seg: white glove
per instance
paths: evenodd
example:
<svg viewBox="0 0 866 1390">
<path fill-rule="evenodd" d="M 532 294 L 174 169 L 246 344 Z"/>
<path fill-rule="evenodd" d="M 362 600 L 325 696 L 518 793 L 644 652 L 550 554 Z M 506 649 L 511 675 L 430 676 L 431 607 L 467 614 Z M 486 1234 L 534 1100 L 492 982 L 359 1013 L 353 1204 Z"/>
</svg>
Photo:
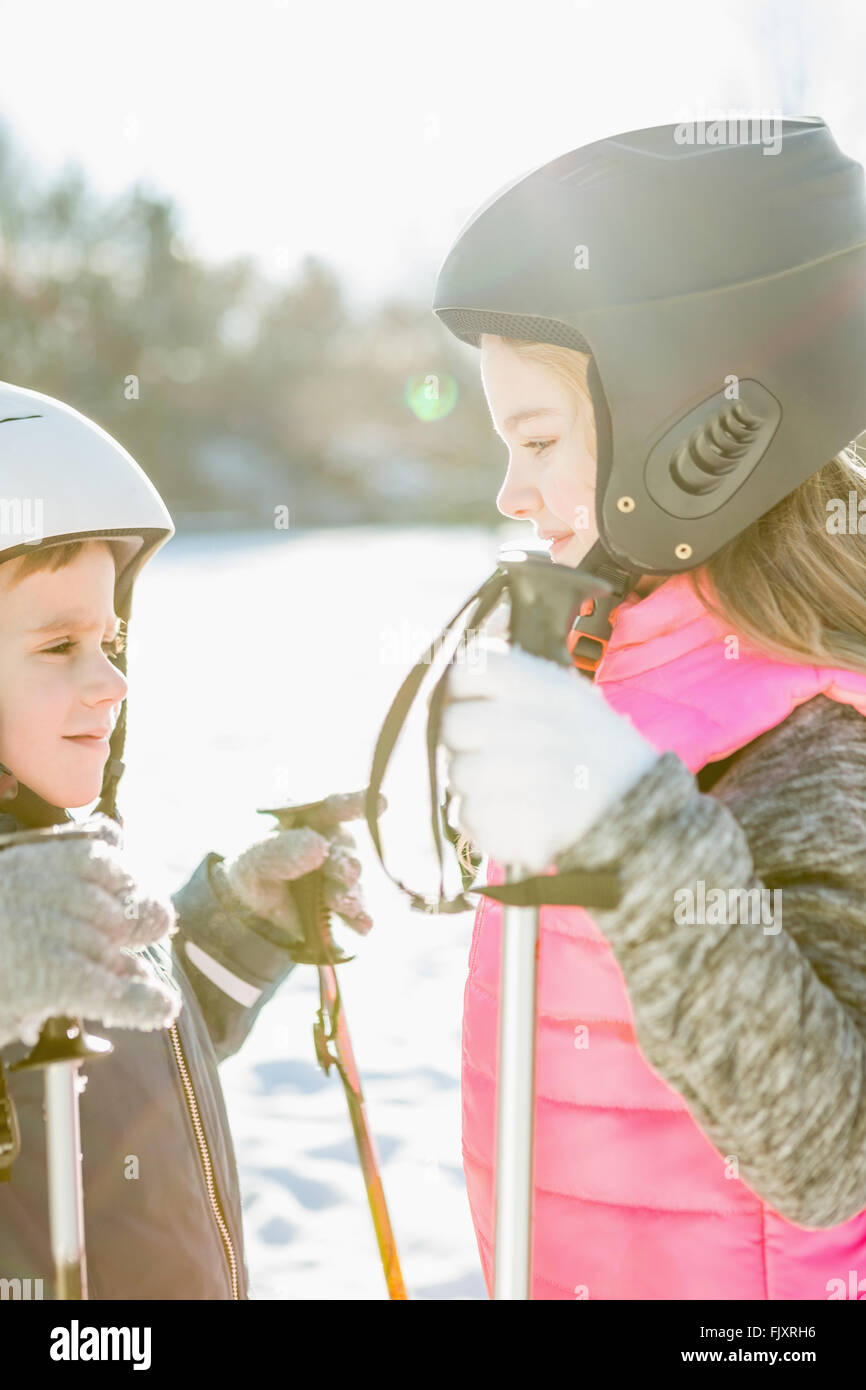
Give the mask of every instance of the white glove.
<svg viewBox="0 0 866 1390">
<path fill-rule="evenodd" d="M 98 827 L 101 839 L 67 837 L 60 830 L 50 841 L 25 843 L 0 850 L 0 1047 L 16 1039 L 33 1046 L 46 1019 L 60 1015 L 98 1020 L 106 1026 L 150 1030 L 171 1024 L 180 1012 L 181 995 L 160 980 L 147 962 L 126 949 L 151 944 L 177 929 L 174 905 L 144 894 L 125 869 L 119 852 L 121 830 L 108 818 L 98 813 L 75 829 Z"/>
<path fill-rule="evenodd" d="M 448 785 L 453 797 L 449 819 L 470 838 L 476 848 L 504 864 L 520 865 L 527 873 L 540 873 L 568 848 L 651 767 L 660 755 L 626 718 L 610 709 L 600 691 L 578 672 L 511 647 L 506 653 L 492 643 L 472 664 L 455 664 L 449 673 L 441 733 L 448 757 Z"/>
</svg>

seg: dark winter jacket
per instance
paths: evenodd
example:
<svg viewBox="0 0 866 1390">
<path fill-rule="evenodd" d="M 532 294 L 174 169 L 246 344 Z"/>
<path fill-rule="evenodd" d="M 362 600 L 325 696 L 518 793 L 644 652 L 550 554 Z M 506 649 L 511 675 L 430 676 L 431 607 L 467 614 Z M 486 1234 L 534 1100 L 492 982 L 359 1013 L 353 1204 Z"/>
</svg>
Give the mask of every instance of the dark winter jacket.
<svg viewBox="0 0 866 1390">
<path fill-rule="evenodd" d="M 85 1020 L 90 1031 L 112 1040 L 114 1052 L 82 1067 L 87 1080 L 80 1102 L 88 1284 L 90 1299 L 249 1299 L 238 1175 L 217 1064 L 240 1049 L 259 1012 L 294 966 L 271 924 L 246 914 L 213 878 L 212 870 L 222 857 L 209 853 L 174 898 L 179 931 L 141 952 L 182 993 L 183 1007 L 173 1027 L 150 1032 L 106 1028 L 96 1020 Z M 0 1280 L 42 1280 L 42 1297 L 54 1297 L 49 1235 L 42 1071 L 8 1074 L 8 1066 L 30 1050 L 21 1042 L 0 1049 L 9 1090 L 18 1114 L 22 1147 L 9 1182 L 0 1182 Z M 24 828 L 13 816 L 0 815 L 0 834 Z M 0 1297 L 21 1297 L 15 1284 L 0 1285 Z"/>
</svg>

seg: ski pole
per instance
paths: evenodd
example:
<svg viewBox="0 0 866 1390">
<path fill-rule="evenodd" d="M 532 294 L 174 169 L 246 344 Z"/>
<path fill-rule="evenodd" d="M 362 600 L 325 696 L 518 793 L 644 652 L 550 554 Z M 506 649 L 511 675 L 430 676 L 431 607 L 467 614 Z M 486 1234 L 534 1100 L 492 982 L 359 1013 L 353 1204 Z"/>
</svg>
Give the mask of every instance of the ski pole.
<svg viewBox="0 0 866 1390">
<path fill-rule="evenodd" d="M 316 1056 L 326 1075 L 335 1066 L 343 1085 L 389 1298 L 393 1300 L 407 1300 L 407 1296 L 387 1206 L 373 1133 L 368 1122 L 362 1089 L 334 965 L 355 959 L 339 952 L 332 938 L 329 911 L 324 903 L 324 872 L 320 869 L 293 881 L 289 888 L 304 931 L 304 941 L 288 949 L 295 961 L 317 965 L 321 1001 L 313 1031 Z M 259 811 L 276 817 L 281 829 L 307 824 L 322 805 L 322 801 Z"/>
<path fill-rule="evenodd" d="M 494 1191 L 494 1300 L 520 1300 L 532 1298 L 532 1225 L 539 922 L 539 908 L 504 905 L 501 941 L 496 1116 L 496 1161 Z M 611 592 L 607 583 L 579 570 L 554 565 L 546 555 L 516 551 L 502 553 L 498 564 L 506 571 L 511 604 L 508 639 L 516 647 L 566 666 L 573 664 L 565 642 L 582 601 Z M 506 884 L 519 882 L 527 871 L 522 865 L 506 866 Z"/>
<path fill-rule="evenodd" d="M 603 575 L 554 565 L 547 554 L 510 549 L 500 552 L 496 570 L 464 602 L 408 673 L 394 698 L 376 740 L 364 812 L 371 838 L 384 871 L 418 911 L 452 913 L 476 908 L 469 895 L 479 893 L 504 904 L 500 974 L 494 1235 L 495 1297 L 523 1299 L 531 1295 L 531 1225 L 538 914 L 536 904 L 555 903 L 613 908 L 619 901 L 619 875 L 609 870 L 571 870 L 525 878 L 520 863 L 507 865 L 505 886 L 471 887 L 484 857 L 473 850 L 469 864 L 459 855 L 462 892 L 446 897 L 442 848 L 443 835 L 454 846 L 459 838 L 448 822 L 449 792 L 441 802 L 438 761 L 443 706 L 448 700 L 448 667 L 439 674 L 429 695 L 426 743 L 433 842 L 439 865 L 439 894 L 418 893 L 390 871 L 384 858 L 379 827 L 380 791 L 393 753 L 436 656 L 465 617 L 451 660 L 464 654 L 471 635 L 481 630 L 504 598 L 510 598 L 510 639 L 513 645 L 571 668 L 574 663 L 568 647 L 570 635 L 580 621 L 602 621 L 616 600 L 618 590 Z"/>
<path fill-rule="evenodd" d="M 82 1063 L 111 1053 L 115 1049 L 109 1040 L 85 1033 L 82 1019 L 59 1016 L 46 1020 L 36 1045 L 26 1057 L 8 1068 L 10 1073 L 45 1068 L 45 1111 L 50 1237 L 55 1276 L 55 1297 L 60 1300 L 88 1300 L 85 1239 L 79 1097 L 87 1080 L 78 1074 Z M 97 838 L 98 832 L 77 826 L 69 828 L 64 824 L 0 835 L 0 851 L 26 843 L 40 842 L 55 843 L 67 838 Z"/>
</svg>

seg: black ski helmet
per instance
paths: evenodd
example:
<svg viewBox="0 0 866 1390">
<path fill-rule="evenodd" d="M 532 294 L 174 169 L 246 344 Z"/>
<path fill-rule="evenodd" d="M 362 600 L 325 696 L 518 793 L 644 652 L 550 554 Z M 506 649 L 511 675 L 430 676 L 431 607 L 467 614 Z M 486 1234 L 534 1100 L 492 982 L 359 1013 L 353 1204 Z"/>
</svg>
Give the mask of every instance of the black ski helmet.
<svg viewBox="0 0 866 1390">
<path fill-rule="evenodd" d="M 598 435 L 596 519 L 600 539 L 581 565 L 619 579 L 620 598 L 642 573 L 670 574 L 698 567 L 850 443 L 866 427 L 866 204 L 863 166 L 841 153 L 826 123 L 818 117 L 779 119 L 775 150 L 759 143 L 682 144 L 682 126 L 666 125 L 619 134 L 571 151 L 511 181 L 486 200 L 466 222 L 439 270 L 432 310 L 456 337 L 478 348 L 482 332 L 557 344 L 591 354 L 587 377 Z"/>
</svg>

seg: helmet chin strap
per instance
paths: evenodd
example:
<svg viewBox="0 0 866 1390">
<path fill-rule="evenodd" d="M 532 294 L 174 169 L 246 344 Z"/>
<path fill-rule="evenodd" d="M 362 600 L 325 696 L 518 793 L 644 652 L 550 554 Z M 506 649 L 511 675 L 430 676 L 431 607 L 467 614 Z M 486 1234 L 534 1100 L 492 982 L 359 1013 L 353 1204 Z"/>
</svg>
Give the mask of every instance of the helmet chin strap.
<svg viewBox="0 0 866 1390">
<path fill-rule="evenodd" d="M 53 806 L 37 793 L 18 780 L 14 773 L 4 764 L 0 762 L 0 815 L 8 813 L 28 827 L 35 828 L 64 823 L 72 818 L 67 810 Z"/>
<path fill-rule="evenodd" d="M 20 780 L 6 765 L 0 762 L 0 815 L 10 815 L 29 828 L 37 828 L 66 823 L 74 818 L 66 808 L 55 806 Z M 110 759 L 106 770 L 105 785 L 99 802 L 91 814 L 100 812 L 115 820 L 122 828 L 124 822 L 117 811 L 114 795 L 117 783 L 124 770 L 124 765 L 119 759 Z"/>
<path fill-rule="evenodd" d="M 574 665 L 591 680 L 604 656 L 612 629 L 610 618 L 613 611 L 634 589 L 642 576 L 642 571 L 625 568 L 610 556 L 601 541 L 597 539 L 578 567 L 604 580 L 612 586 L 612 593 L 600 598 L 586 600 L 568 638 L 568 645 Z"/>
</svg>

